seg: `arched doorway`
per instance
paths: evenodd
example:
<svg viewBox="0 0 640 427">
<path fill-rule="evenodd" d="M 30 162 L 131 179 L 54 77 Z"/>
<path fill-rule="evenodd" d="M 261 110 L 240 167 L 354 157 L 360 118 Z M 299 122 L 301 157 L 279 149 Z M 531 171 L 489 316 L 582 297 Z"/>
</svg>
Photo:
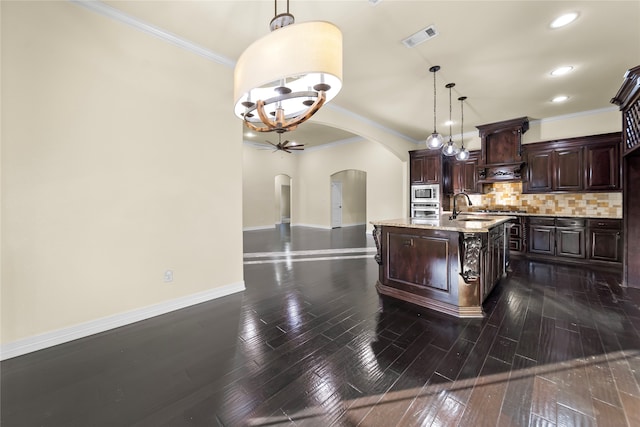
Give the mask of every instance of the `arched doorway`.
<svg viewBox="0 0 640 427">
<path fill-rule="evenodd" d="M 336 228 L 366 224 L 366 172 L 360 170 L 351 169 L 333 173 L 330 178 L 331 194 L 331 227 Z"/>
<path fill-rule="evenodd" d="M 274 184 L 275 182 L 275 216 L 276 224 L 289 224 L 291 221 L 291 177 L 285 174 L 275 175 Z"/>
</svg>

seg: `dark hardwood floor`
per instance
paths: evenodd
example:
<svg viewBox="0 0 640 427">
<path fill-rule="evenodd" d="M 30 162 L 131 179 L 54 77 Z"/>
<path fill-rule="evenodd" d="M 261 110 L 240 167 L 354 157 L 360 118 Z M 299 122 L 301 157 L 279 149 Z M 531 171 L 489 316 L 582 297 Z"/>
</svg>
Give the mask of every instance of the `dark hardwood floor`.
<svg viewBox="0 0 640 427">
<path fill-rule="evenodd" d="M 330 231 L 288 226 L 280 229 L 245 232 L 245 292 L 2 362 L 1 426 L 279 426 L 640 426 L 640 290 L 619 288 L 620 274 L 513 259 L 511 275 L 497 286 L 485 305 L 487 316 L 479 320 L 459 320 L 407 304 L 379 298 L 374 287 L 379 270 L 370 250 L 374 243 L 361 226 Z M 277 252 L 295 251 L 286 256 Z M 359 248 L 350 251 L 330 249 Z"/>
</svg>

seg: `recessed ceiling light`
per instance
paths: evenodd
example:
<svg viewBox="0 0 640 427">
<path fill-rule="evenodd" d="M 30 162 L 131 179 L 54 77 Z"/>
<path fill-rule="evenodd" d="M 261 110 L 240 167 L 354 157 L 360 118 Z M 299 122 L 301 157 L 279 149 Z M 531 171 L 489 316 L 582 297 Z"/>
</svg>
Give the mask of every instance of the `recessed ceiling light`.
<svg viewBox="0 0 640 427">
<path fill-rule="evenodd" d="M 568 73 L 573 70 L 573 67 L 571 66 L 563 66 L 558 68 L 557 68 L 550 73 L 553 76 L 560 76 Z"/>
<path fill-rule="evenodd" d="M 243 135 L 246 137 L 251 138 L 255 136 L 255 134 L 251 132 L 247 132 Z"/>
<path fill-rule="evenodd" d="M 567 25 L 572 22 L 578 17 L 578 13 L 572 12 L 573 13 L 568 13 L 560 16 L 555 19 L 551 24 L 551 28 L 559 28 L 564 26 Z"/>
<path fill-rule="evenodd" d="M 451 120 L 447 120 L 444 124 L 445 126 L 449 126 L 454 124 L 455 123 Z"/>
<path fill-rule="evenodd" d="M 559 103 L 567 101 L 569 98 L 569 97 L 565 95 L 561 95 L 553 98 L 552 101 L 554 103 Z"/>
</svg>

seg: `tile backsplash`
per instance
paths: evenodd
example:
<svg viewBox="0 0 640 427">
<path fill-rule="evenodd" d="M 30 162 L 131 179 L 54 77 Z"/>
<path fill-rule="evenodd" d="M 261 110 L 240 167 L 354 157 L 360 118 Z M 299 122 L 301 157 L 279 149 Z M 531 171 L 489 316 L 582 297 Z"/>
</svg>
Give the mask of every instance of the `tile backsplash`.
<svg viewBox="0 0 640 427">
<path fill-rule="evenodd" d="M 522 194 L 522 183 L 518 182 L 509 183 L 496 183 L 491 185 L 490 191 L 485 194 L 470 196 L 475 208 L 493 208 L 497 207 L 514 210 L 524 210 L 529 213 L 541 214 L 597 217 L 622 218 L 622 192 L 608 193 L 583 193 L 561 194 Z"/>
</svg>

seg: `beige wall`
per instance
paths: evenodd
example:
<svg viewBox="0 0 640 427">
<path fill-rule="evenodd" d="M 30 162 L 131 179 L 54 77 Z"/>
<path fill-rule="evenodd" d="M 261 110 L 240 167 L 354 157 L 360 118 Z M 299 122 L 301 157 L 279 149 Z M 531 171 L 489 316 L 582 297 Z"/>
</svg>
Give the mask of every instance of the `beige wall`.
<svg viewBox="0 0 640 427">
<path fill-rule="evenodd" d="M 242 283 L 242 200 L 241 125 L 230 109 L 232 70 L 68 2 L 2 2 L 2 344 L 230 285 Z M 162 282 L 165 269 L 175 272 L 172 283 Z"/>
<path fill-rule="evenodd" d="M 558 139 L 614 132 L 618 132 L 622 130 L 621 114 L 616 108 L 612 108 L 596 111 L 541 120 L 530 118 L 530 126 L 528 131 L 522 136 L 522 143 L 525 144 Z M 479 150 L 481 147 L 481 142 L 477 132 L 465 134 L 465 147 L 470 150 Z M 459 143 L 459 139 L 455 139 L 456 143 Z M 507 120 L 514 117 L 504 118 Z"/>
<path fill-rule="evenodd" d="M 344 170 L 354 169 L 366 172 L 366 183 L 360 183 L 360 187 L 366 187 L 366 194 L 361 195 L 366 201 L 366 219 L 362 221 L 362 213 L 354 213 L 357 219 L 343 215 L 343 224 L 362 223 L 373 219 L 402 217 L 407 214 L 406 204 L 407 182 L 407 162 L 401 160 L 383 145 L 363 139 L 359 141 L 346 144 L 331 145 L 291 155 L 287 154 L 272 153 L 268 150 L 259 150 L 245 143 L 243 152 L 244 166 L 243 225 L 245 230 L 270 227 L 274 226 L 274 212 L 269 208 L 276 204 L 273 188 L 274 179 L 279 174 L 286 174 L 292 177 L 291 189 L 292 193 L 291 224 L 324 228 L 330 228 L 330 189 L 331 175 Z M 344 194 L 343 198 L 352 197 Z"/>
<path fill-rule="evenodd" d="M 523 143 L 525 144 L 557 139 L 590 135 L 621 131 L 622 125 L 621 113 L 613 106 L 612 108 L 600 111 L 542 120 L 533 121 L 528 132 L 523 135 Z"/>
<path fill-rule="evenodd" d="M 330 228 L 330 175 L 343 170 L 354 169 L 366 172 L 366 202 L 367 222 L 373 219 L 402 217 L 408 213 L 405 204 L 407 190 L 406 174 L 407 162 L 401 161 L 396 155 L 380 144 L 366 140 L 333 146 L 328 148 L 309 151 L 300 156 L 300 173 L 299 183 L 294 189 L 294 207 L 299 214 L 295 222 L 300 224 Z M 369 231 L 371 226 L 367 224 Z"/>
<path fill-rule="evenodd" d="M 341 171 L 334 174 L 330 177 L 330 182 L 338 182 L 342 183 L 342 226 L 362 225 L 366 223 L 366 172 L 357 170 L 350 169 L 350 170 Z"/>
<path fill-rule="evenodd" d="M 258 149 L 249 144 L 243 144 L 242 154 L 243 162 L 243 226 L 245 230 L 273 227 L 275 223 L 279 222 L 279 203 L 275 196 L 274 185 L 277 176 L 283 174 L 291 177 L 291 188 L 292 194 L 297 184 L 297 154 L 278 152 L 271 150 Z M 295 206 L 291 206 L 291 222 L 296 216 Z M 241 130 L 238 130 L 238 135 L 241 136 Z"/>
</svg>

